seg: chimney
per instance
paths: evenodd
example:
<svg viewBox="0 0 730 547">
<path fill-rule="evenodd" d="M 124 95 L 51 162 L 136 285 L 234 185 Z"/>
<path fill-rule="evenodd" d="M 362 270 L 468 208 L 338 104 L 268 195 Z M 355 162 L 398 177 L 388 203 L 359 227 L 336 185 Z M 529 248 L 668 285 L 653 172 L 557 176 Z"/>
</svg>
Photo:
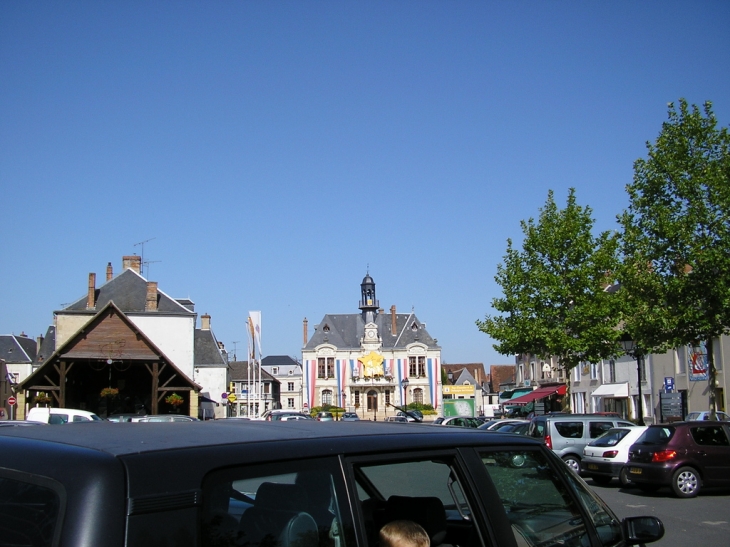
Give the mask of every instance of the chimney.
<svg viewBox="0 0 730 547">
<path fill-rule="evenodd" d="M 127 256 L 123 256 L 123 270 L 130 269 L 134 270 L 136 273 L 141 274 L 141 257 L 138 255 L 129 255 Z"/>
<path fill-rule="evenodd" d="M 211 317 L 210 315 L 206 313 L 201 316 L 201 329 L 204 330 L 209 331 L 210 329 L 210 323 Z"/>
<path fill-rule="evenodd" d="M 396 306 L 392 305 L 390 310 L 391 312 L 391 333 L 394 337 L 397 333 L 396 312 Z"/>
<path fill-rule="evenodd" d="M 111 280 L 113 277 L 113 270 L 111 262 L 108 262 L 108 264 L 106 270 L 106 280 L 107 282 Z"/>
<path fill-rule="evenodd" d="M 145 311 L 157 311 L 157 287 L 158 283 L 149 281 L 147 283 L 147 290 L 145 306 Z"/>
<path fill-rule="evenodd" d="M 308 341 L 308 322 L 306 318 L 306 316 L 303 321 L 303 346 L 307 346 L 306 345 Z"/>
<path fill-rule="evenodd" d="M 88 287 L 87 302 L 86 308 L 91 309 L 95 307 L 95 289 L 96 273 L 89 273 Z"/>
</svg>

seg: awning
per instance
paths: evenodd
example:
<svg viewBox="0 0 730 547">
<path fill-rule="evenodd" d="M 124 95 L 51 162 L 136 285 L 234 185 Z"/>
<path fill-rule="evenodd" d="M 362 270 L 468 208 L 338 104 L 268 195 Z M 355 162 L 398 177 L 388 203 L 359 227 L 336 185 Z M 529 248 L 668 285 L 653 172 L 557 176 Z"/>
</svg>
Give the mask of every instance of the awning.
<svg viewBox="0 0 730 547">
<path fill-rule="evenodd" d="M 627 381 L 626 383 L 612 384 L 604 384 L 600 386 L 592 392 L 591 396 L 611 398 L 628 398 L 629 394 L 629 389 Z"/>
<path fill-rule="evenodd" d="M 507 404 L 527 404 L 539 399 L 545 398 L 555 394 L 564 395 L 566 392 L 566 385 L 560 385 L 556 386 L 546 386 L 538 388 L 527 394 L 514 399 L 509 400 Z"/>
</svg>

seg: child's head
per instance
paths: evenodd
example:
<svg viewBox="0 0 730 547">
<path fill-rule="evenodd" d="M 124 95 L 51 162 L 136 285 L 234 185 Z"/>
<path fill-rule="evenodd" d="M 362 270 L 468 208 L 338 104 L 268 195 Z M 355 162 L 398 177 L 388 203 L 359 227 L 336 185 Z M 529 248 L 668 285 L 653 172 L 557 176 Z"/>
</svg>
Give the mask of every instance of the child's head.
<svg viewBox="0 0 730 547">
<path fill-rule="evenodd" d="M 430 547 L 430 539 L 423 527 L 413 521 L 405 520 L 397 520 L 388 523 L 382 527 L 379 533 L 380 547 Z"/>
</svg>

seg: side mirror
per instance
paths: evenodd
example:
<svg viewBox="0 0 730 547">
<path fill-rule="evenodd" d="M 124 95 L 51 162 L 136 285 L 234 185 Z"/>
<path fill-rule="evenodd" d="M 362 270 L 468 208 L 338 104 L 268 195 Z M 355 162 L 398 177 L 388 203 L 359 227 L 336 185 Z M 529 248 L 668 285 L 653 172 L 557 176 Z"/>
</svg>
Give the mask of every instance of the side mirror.
<svg viewBox="0 0 730 547">
<path fill-rule="evenodd" d="M 630 517 L 623 519 L 622 524 L 624 535 L 627 545 L 634 545 L 654 542 L 660 539 L 664 536 L 664 528 L 663 524 L 658 518 L 651 516 L 643 516 L 639 517 Z"/>
</svg>

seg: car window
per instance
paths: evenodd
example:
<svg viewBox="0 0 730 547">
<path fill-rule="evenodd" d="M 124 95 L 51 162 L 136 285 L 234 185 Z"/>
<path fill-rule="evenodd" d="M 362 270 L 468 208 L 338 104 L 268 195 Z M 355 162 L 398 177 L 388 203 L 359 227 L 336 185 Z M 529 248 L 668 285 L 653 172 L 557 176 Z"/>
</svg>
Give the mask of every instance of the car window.
<svg viewBox="0 0 730 547">
<path fill-rule="evenodd" d="M 615 424 L 619 427 L 632 427 L 637 425 L 631 422 L 620 421 Z"/>
<path fill-rule="evenodd" d="M 559 545 L 570 547 L 577 547 L 590 544 L 586 523 L 576 502 L 554 468 L 549 465 L 544 454 L 533 450 L 516 450 L 512 451 L 487 451 L 481 452 L 482 461 L 496 488 L 502 504 L 513 530 L 517 544 L 523 546 L 536 546 Z"/>
<path fill-rule="evenodd" d="M 555 424 L 555 428 L 559 434 L 561 436 L 565 438 L 582 438 L 583 434 L 584 423 L 579 421 L 556 421 Z"/>
<path fill-rule="evenodd" d="M 63 515 L 63 502 L 65 498 L 63 487 L 47 479 L 29 477 L 15 478 L 0 475 L 0 519 L 2 534 L 0 541 L 3 545 L 31 545 L 35 547 L 50 547 L 58 542 L 57 534 Z"/>
<path fill-rule="evenodd" d="M 705 426 L 703 427 L 694 427 L 690 428 L 690 432 L 694 440 L 698 445 L 711 446 L 726 446 L 730 445 L 727 436 L 721 426 Z"/>
<path fill-rule="evenodd" d="M 639 438 L 636 442 L 638 444 L 654 444 L 658 445 L 665 444 L 673 437 L 675 431 L 675 427 L 649 427 Z"/>
<path fill-rule="evenodd" d="M 251 547 L 289 546 L 296 547 L 346 547 L 355 545 L 354 532 L 347 508 L 340 505 L 346 499 L 336 458 L 318 460 L 304 460 L 257 466 L 248 466 L 222 470 L 209 474 L 203 482 L 203 506 L 202 547 L 214 547 L 244 545 Z"/>
<path fill-rule="evenodd" d="M 50 414 L 49 417 L 49 424 L 64 424 L 68 423 L 68 418 L 69 418 L 68 414 Z"/>
<path fill-rule="evenodd" d="M 589 424 L 589 432 L 590 438 L 594 439 L 599 437 L 608 431 L 613 427 L 613 422 L 609 421 L 595 422 L 591 421 Z"/>
<path fill-rule="evenodd" d="M 609 447 L 617 445 L 630 431 L 626 429 L 612 429 L 607 432 L 599 438 L 589 443 L 590 446 L 601 447 Z"/>
<path fill-rule="evenodd" d="M 74 415 L 72 421 L 74 422 L 78 422 L 91 421 L 90 419 L 84 416 L 78 415 Z"/>
<path fill-rule="evenodd" d="M 545 433 L 545 420 L 534 420 L 530 425 L 530 429 L 529 436 L 536 437 L 540 438 L 544 437 Z"/>
</svg>

